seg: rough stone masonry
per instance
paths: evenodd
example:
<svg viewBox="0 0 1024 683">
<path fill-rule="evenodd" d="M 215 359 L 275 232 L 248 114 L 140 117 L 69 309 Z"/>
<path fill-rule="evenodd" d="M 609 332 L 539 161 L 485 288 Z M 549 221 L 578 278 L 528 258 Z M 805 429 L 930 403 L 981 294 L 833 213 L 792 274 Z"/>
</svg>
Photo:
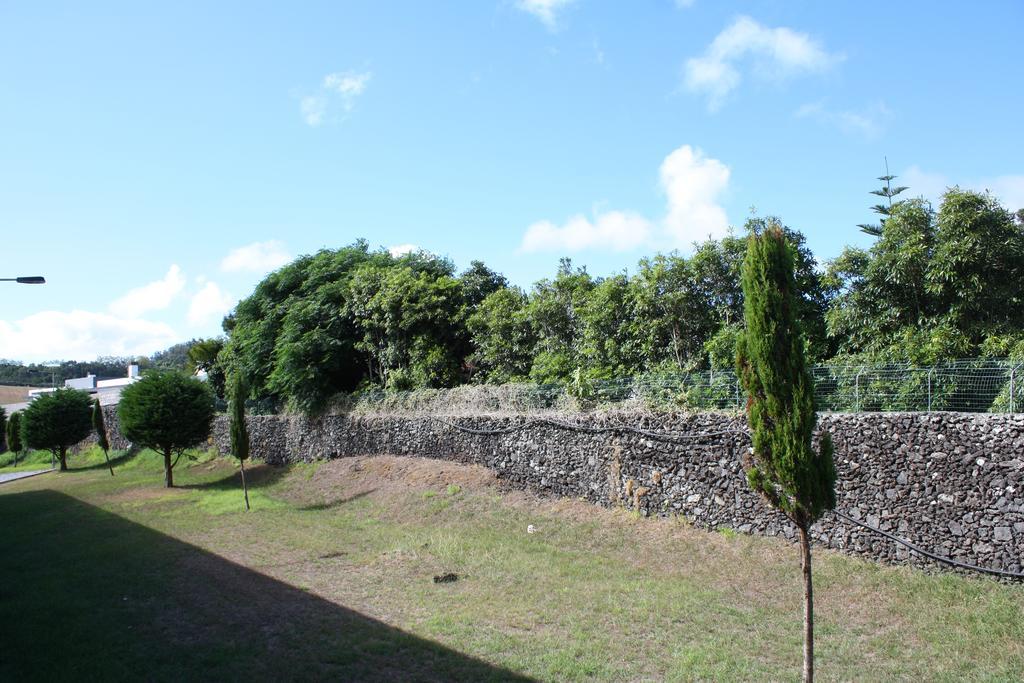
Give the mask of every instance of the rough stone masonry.
<svg viewBox="0 0 1024 683">
<path fill-rule="evenodd" d="M 678 438 L 681 444 L 666 443 L 634 433 L 589 433 L 559 427 L 528 415 L 492 415 L 471 417 L 407 415 L 331 415 L 315 418 L 292 416 L 254 416 L 248 418 L 253 455 L 273 464 L 375 454 L 427 457 L 487 466 L 512 485 L 542 493 L 583 498 L 601 505 L 621 505 L 644 514 L 681 514 L 702 528 L 730 528 L 743 532 L 795 538 L 795 528 L 748 489 L 739 459 L 749 445 L 744 417 L 723 413 L 657 413 L 618 411 L 543 416 L 586 429 L 632 427 Z M 1021 572 L 1024 536 L 1024 415 L 944 413 L 847 413 L 819 415 L 819 428 L 832 432 L 838 476 L 838 510 L 938 554 L 985 567 Z M 936 566 L 890 540 L 828 514 L 812 531 L 818 544 L 887 562 Z M 216 419 L 212 443 L 222 452 L 229 451 L 228 420 L 222 416 Z M 116 431 L 116 419 L 108 417 L 115 448 L 128 446 Z M 474 430 L 503 432 L 495 435 L 468 433 L 452 425 Z"/>
</svg>

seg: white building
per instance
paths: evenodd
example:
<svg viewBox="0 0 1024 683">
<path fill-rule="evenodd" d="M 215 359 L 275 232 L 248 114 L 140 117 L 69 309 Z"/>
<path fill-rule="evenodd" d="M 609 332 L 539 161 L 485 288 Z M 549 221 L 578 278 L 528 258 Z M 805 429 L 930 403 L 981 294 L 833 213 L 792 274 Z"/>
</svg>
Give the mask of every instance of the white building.
<svg viewBox="0 0 1024 683">
<path fill-rule="evenodd" d="M 130 364 L 127 369 L 127 375 L 121 378 L 98 380 L 95 375 L 89 373 L 86 377 L 69 379 L 64 382 L 64 387 L 84 391 L 92 395 L 100 400 L 101 405 L 112 405 L 118 403 L 122 389 L 140 379 L 140 372 L 138 364 Z M 37 396 L 56 391 L 52 388 L 29 390 L 29 402 Z M 21 409 L 13 406 L 8 406 L 8 413 L 12 407 L 16 410 Z M 24 407 L 28 404 L 16 404 Z"/>
</svg>

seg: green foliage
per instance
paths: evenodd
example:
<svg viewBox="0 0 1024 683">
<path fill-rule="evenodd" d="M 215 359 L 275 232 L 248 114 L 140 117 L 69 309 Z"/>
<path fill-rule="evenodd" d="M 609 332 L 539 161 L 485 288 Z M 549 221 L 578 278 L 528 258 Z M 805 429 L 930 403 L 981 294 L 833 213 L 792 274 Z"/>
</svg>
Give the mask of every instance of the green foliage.
<svg viewBox="0 0 1024 683">
<path fill-rule="evenodd" d="M 1024 269 L 1024 228 L 988 194 L 952 189 L 945 194 L 938 215 L 924 199 L 908 200 L 895 203 L 878 240 L 868 251 L 849 248 L 829 264 L 824 282 L 833 300 L 826 316 L 828 332 L 841 356 L 872 361 L 905 361 L 926 365 L 952 359 L 991 354 L 998 342 L 987 343 L 988 338 L 1002 339 L 1017 334 L 1024 324 L 1024 293 L 1020 285 Z"/>
<path fill-rule="evenodd" d="M 6 442 L 7 426 L 7 419 L 6 410 L 2 407 L 0 407 L 0 453 L 8 449 Z"/>
<path fill-rule="evenodd" d="M 360 331 L 353 347 L 364 354 L 370 371 L 370 379 L 392 389 L 453 386 L 461 380 L 461 363 L 468 348 L 465 330 L 465 310 L 461 283 L 453 277 L 403 265 L 383 269 L 369 264 L 358 268 L 349 291 L 349 307 Z"/>
<path fill-rule="evenodd" d="M 92 404 L 91 415 L 92 426 L 97 436 L 97 444 L 104 452 L 109 451 L 110 447 L 102 408 L 98 399 L 95 399 Z"/>
<path fill-rule="evenodd" d="M 527 310 L 528 299 L 524 292 L 516 288 L 501 288 L 489 294 L 467 320 L 467 326 L 473 350 L 470 361 L 478 381 L 495 384 L 524 381 L 529 374 L 533 359 L 537 336 L 530 322 Z"/>
<path fill-rule="evenodd" d="M 121 431 L 133 444 L 157 450 L 164 455 L 166 486 L 173 486 L 171 455 L 203 444 L 209 435 L 214 413 L 214 397 L 208 386 L 200 380 L 175 371 L 153 371 L 123 390 L 118 408 Z"/>
<path fill-rule="evenodd" d="M 501 279 L 485 268 L 470 268 L 464 282 L 455 278 L 452 263 L 422 251 L 396 258 L 384 251 L 371 252 L 364 241 L 347 247 L 304 256 L 266 277 L 251 296 L 239 302 L 234 314 L 224 321 L 229 340 L 220 357 L 223 364 L 244 374 L 254 397 L 277 396 L 304 413 L 323 410 L 331 396 L 369 382 L 392 388 L 416 386 L 451 386 L 462 379 L 462 360 L 470 353 L 464 324 L 466 292 L 475 297 L 485 293 Z"/>
<path fill-rule="evenodd" d="M 67 449 L 85 439 L 91 431 L 91 409 L 92 403 L 88 395 L 83 392 L 71 389 L 57 389 L 56 391 L 36 397 L 21 414 L 21 432 L 23 444 L 29 448 L 48 450 L 59 458 L 61 470 L 67 470 L 66 457 Z"/>
<path fill-rule="evenodd" d="M 500 290 L 508 287 L 508 280 L 502 275 L 488 268 L 482 261 L 475 260 L 471 262 L 470 267 L 459 276 L 463 299 L 469 307 L 476 308 L 490 295 Z"/>
<path fill-rule="evenodd" d="M 16 411 L 11 414 L 7 419 L 6 430 L 5 434 L 7 450 L 16 454 L 21 452 L 24 447 L 22 443 L 20 421 L 21 413 Z"/>
<path fill-rule="evenodd" d="M 230 431 L 231 453 L 241 461 L 250 457 L 250 442 L 245 415 L 245 398 L 247 394 L 243 379 L 240 375 L 236 375 L 233 381 L 230 404 Z"/>
<path fill-rule="evenodd" d="M 149 360 L 149 366 L 160 369 L 177 370 L 186 370 L 189 362 L 189 353 L 194 346 L 200 342 L 193 338 L 192 340 L 175 344 L 162 351 L 157 352 L 152 355 Z"/>
<path fill-rule="evenodd" d="M 816 420 L 812 380 L 805 363 L 803 334 L 797 317 L 796 284 L 794 277 L 794 250 L 780 229 L 767 225 L 764 231 L 750 236 L 742 273 L 745 330 L 738 340 L 737 366 L 743 387 L 748 396 L 747 408 L 753 443 L 753 451 L 747 464 L 747 475 L 750 486 L 805 530 L 825 511 L 835 507 L 835 473 L 830 436 L 823 435 L 820 452 L 812 447 L 812 435 Z"/>
<path fill-rule="evenodd" d="M 395 258 L 383 250 L 371 251 L 364 242 L 303 257 L 266 277 L 223 323 L 229 339 L 221 350 L 216 339 L 192 343 L 193 364 L 212 368 L 211 382 L 222 395 L 224 371 L 243 373 L 251 397 L 265 405 L 282 405 L 307 413 L 323 412 L 338 393 L 383 389 L 388 391 L 445 388 L 468 382 L 491 384 L 528 381 L 540 385 L 556 384 L 581 397 L 591 385 L 598 401 L 609 380 L 725 370 L 733 360 L 746 300 L 740 278 L 747 237 L 732 235 L 696 245 L 692 255 L 660 254 L 640 261 L 637 271 L 596 278 L 564 258 L 554 278 L 540 280 L 527 291 L 508 286 L 507 280 L 477 260 L 457 278 L 451 262 L 422 251 Z M 822 271 L 801 234 L 772 219 L 752 218 L 743 226 L 747 235 L 778 229 L 792 246 L 794 272 L 794 316 L 802 329 L 807 362 L 929 364 L 1008 349 L 1024 325 L 1024 226 L 988 195 L 950 189 L 937 213 L 923 199 L 895 200 L 902 190 L 887 173 L 877 194 L 888 201 L 876 207 L 883 216 L 876 241 L 869 249 L 847 248 Z M 711 378 L 675 393 L 685 404 L 724 403 L 730 399 L 722 378 Z"/>
<path fill-rule="evenodd" d="M 224 398 L 225 394 L 226 373 L 221 356 L 225 343 L 222 338 L 211 338 L 192 342 L 187 351 L 187 357 L 184 369 L 190 374 L 194 374 L 198 371 L 205 372 L 211 387 L 217 397 Z"/>
</svg>

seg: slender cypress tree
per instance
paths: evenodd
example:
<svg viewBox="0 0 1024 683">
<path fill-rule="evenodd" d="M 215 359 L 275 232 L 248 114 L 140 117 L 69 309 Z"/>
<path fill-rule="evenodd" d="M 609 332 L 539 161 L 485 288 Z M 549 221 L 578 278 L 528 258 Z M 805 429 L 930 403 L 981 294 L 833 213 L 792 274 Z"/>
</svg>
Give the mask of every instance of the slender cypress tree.
<svg viewBox="0 0 1024 683">
<path fill-rule="evenodd" d="M 7 418 L 5 409 L 0 406 L 0 452 L 10 449 L 6 436 L 7 432 Z"/>
<path fill-rule="evenodd" d="M 820 450 L 813 449 L 812 436 L 816 421 L 812 379 L 807 369 L 804 354 L 804 338 L 795 314 L 797 301 L 793 249 L 777 225 L 750 236 L 742 271 L 745 328 L 737 344 L 737 365 L 742 384 L 747 395 L 747 411 L 753 446 L 744 464 L 749 485 L 769 503 L 787 516 L 798 528 L 804 581 L 804 656 L 803 681 L 813 682 L 813 599 L 809 529 L 825 511 L 835 508 L 835 472 L 832 441 L 828 433 L 821 435 Z"/>
<path fill-rule="evenodd" d="M 14 454 L 14 465 L 17 465 L 18 460 L 18 456 L 23 447 L 21 437 L 20 412 L 13 412 L 7 420 L 6 433 L 7 448 Z"/>
<path fill-rule="evenodd" d="M 246 510 L 250 509 L 245 473 L 244 463 L 250 454 L 250 442 L 246 423 L 244 402 L 246 393 L 246 387 L 240 371 L 236 371 L 232 386 L 230 412 L 230 437 L 232 454 L 239 459 L 241 470 L 241 477 L 245 500 Z"/>
<path fill-rule="evenodd" d="M 95 399 L 93 404 L 92 413 L 92 424 L 97 436 L 97 443 L 104 453 L 105 457 L 111 476 L 114 476 L 112 465 L 109 458 L 109 443 L 103 412 L 99 400 Z"/>
</svg>

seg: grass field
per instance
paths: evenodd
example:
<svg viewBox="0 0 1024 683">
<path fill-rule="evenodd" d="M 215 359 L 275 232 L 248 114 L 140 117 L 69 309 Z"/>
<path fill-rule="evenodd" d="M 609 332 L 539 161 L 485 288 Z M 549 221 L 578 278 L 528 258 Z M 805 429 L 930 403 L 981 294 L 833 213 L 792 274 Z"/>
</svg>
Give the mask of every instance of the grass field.
<svg viewBox="0 0 1024 683">
<path fill-rule="evenodd" d="M 30 387 L 24 386 L 0 385 L 0 405 L 23 402 L 27 401 Z"/>
<path fill-rule="evenodd" d="M 176 469 L 176 490 L 162 489 L 158 457 L 148 452 L 119 461 L 113 479 L 96 452 L 71 460 L 72 470 L 0 486 L 0 679 L 225 680 L 793 680 L 800 676 L 800 595 L 798 549 L 779 540 L 694 530 L 680 520 L 649 520 L 575 501 L 544 500 L 501 490 L 487 470 L 417 459 L 367 458 L 250 470 L 252 511 L 245 513 L 234 462 L 206 456 Z M 820 680 L 1024 680 L 1024 586 L 882 566 L 820 550 L 815 560 Z M 452 571 L 460 577 L 453 583 L 434 583 L 433 577 Z"/>
</svg>

